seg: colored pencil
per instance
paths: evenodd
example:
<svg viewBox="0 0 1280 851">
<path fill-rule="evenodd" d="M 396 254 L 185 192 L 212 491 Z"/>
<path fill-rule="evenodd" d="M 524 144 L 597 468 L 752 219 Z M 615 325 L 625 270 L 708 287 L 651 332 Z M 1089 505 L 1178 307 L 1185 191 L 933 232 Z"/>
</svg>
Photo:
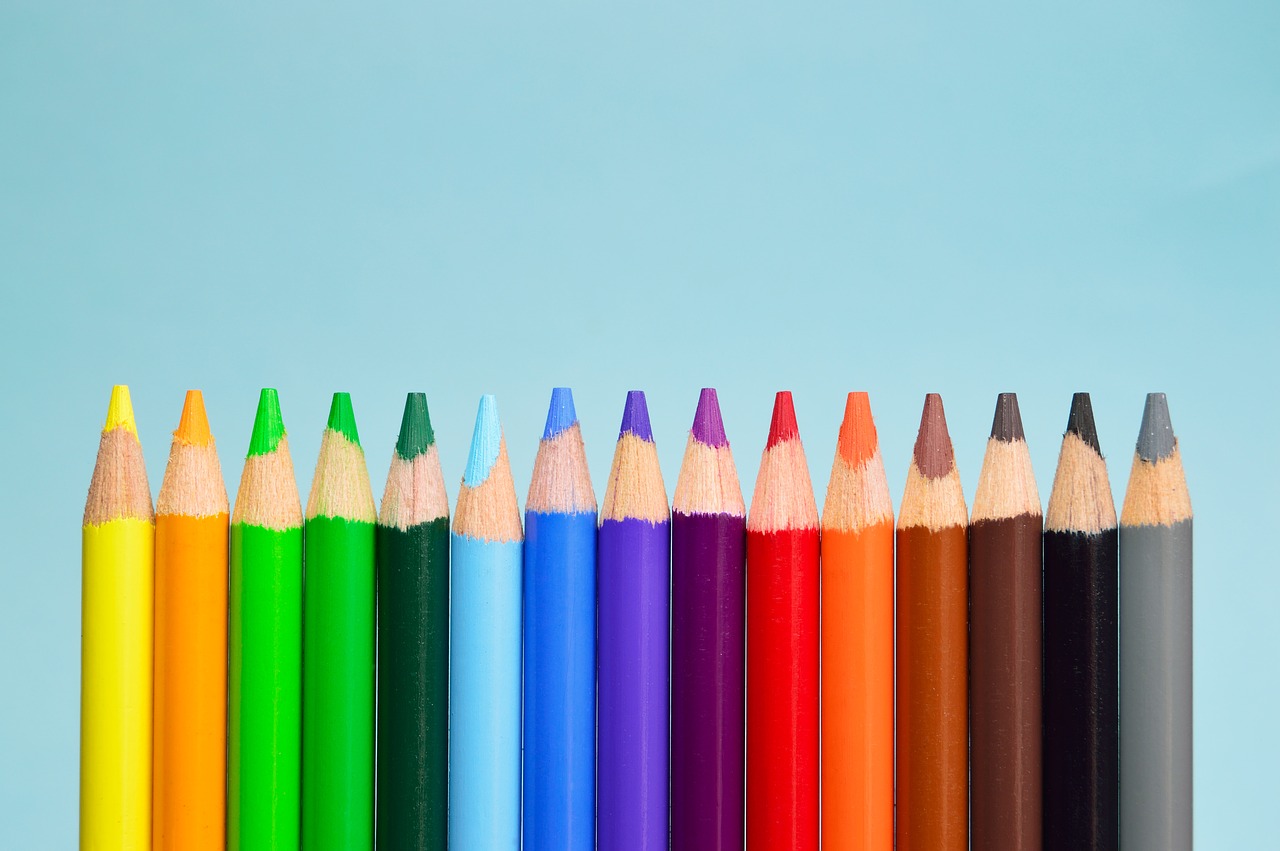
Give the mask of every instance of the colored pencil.
<svg viewBox="0 0 1280 851">
<path fill-rule="evenodd" d="M 1177 439 L 1172 428 L 1165 394 L 1148 394 L 1120 521 L 1119 541 L 1120 775 L 1120 845 L 1127 851 L 1189 851 L 1192 847 L 1192 510 Z"/>
<path fill-rule="evenodd" d="M 827 851 L 891 851 L 893 844 L 893 777 L 894 545 L 893 508 L 867 393 L 848 393 L 822 516 L 822 840 Z"/>
<path fill-rule="evenodd" d="M 479 851 L 517 851 L 520 847 L 521 736 L 521 648 L 522 530 L 514 485 L 494 396 L 481 398 L 464 479 L 460 487 L 452 535 L 450 648 L 449 819 L 449 847 Z"/>
<path fill-rule="evenodd" d="M 970 580 L 970 726 L 971 774 L 980 780 L 971 787 L 971 848 L 975 851 L 1039 851 L 1042 843 L 1042 641 L 1042 511 L 1015 393 L 1001 393 L 998 398 L 992 428 L 978 482 L 969 531 Z"/>
<path fill-rule="evenodd" d="M 192 389 L 187 394 L 157 501 L 154 592 L 153 847 L 158 851 L 199 851 L 225 848 L 226 680 L 229 509 L 226 492 L 201 393 Z"/>
<path fill-rule="evenodd" d="M 1118 799 L 1118 630 L 1117 521 L 1105 464 L 1098 441 L 1089 395 L 1078 392 L 1073 398 L 1045 520 L 1043 543 L 1044 575 L 1044 832 L 1044 848 L 1048 851 L 1116 851 L 1119 846 Z"/>
<path fill-rule="evenodd" d="M 145 851 L 151 847 L 151 816 L 154 522 L 151 496 L 128 388 L 119 384 L 113 388 L 86 503 L 82 533 L 82 639 L 79 820 L 81 848 L 96 851 Z"/>
<path fill-rule="evenodd" d="M 596 507 L 579 426 L 569 388 L 554 389 L 545 428 L 535 462 L 526 508 L 524 559 L 524 755 L 523 793 L 524 847 L 527 851 L 579 851 L 595 847 L 595 701 Z"/>
<path fill-rule="evenodd" d="M 643 392 L 631 391 L 627 396 L 620 432 L 603 502 L 598 537 L 598 801 L 597 848 L 601 851 L 665 851 L 668 847 L 668 684 L 670 557 L 669 507 Z"/>
<path fill-rule="evenodd" d="M 304 523 L 305 583 L 304 587 L 302 851 L 366 851 L 373 846 L 375 651 L 375 509 L 363 451 L 360 445 L 349 393 L 335 393 L 315 470 Z"/>
<path fill-rule="evenodd" d="M 819 520 L 790 392 L 782 391 L 776 397 L 767 445 L 764 451 L 747 522 L 747 633 L 747 802 L 746 823 L 747 847 L 817 851 L 819 831 Z"/>
<path fill-rule="evenodd" d="M 927 395 L 902 500 L 897 527 L 896 848 L 902 851 L 965 851 L 968 846 L 968 598 L 967 511 L 940 395 Z"/>
<path fill-rule="evenodd" d="M 671 851 L 741 851 L 744 842 L 745 654 L 745 504 L 714 388 L 704 388 L 700 396 L 675 491 L 672 516 Z"/>
<path fill-rule="evenodd" d="M 276 390 L 265 387 L 261 392 L 248 451 L 232 517 L 231 546 L 228 790 L 228 850 L 251 851 L 261 848 L 298 848 L 300 832 L 302 640 L 302 514 L 293 465 Z"/>
<path fill-rule="evenodd" d="M 448 670 L 449 602 L 448 579 L 449 535 L 448 502 L 425 394 L 412 392 L 407 396 L 401 427 L 390 465 L 377 528 L 378 590 L 378 654 L 376 843 L 378 848 L 444 851 L 447 840 L 448 786 Z"/>
</svg>

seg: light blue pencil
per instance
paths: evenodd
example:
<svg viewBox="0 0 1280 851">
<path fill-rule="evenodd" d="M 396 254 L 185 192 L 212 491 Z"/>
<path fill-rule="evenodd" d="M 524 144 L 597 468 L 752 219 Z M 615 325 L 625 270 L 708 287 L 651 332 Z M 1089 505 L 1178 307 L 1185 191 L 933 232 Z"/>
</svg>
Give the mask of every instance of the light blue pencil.
<svg viewBox="0 0 1280 851">
<path fill-rule="evenodd" d="M 481 397 L 466 471 L 458 497 L 451 540 L 450 629 L 449 848 L 472 851 L 518 851 L 520 845 L 521 771 L 521 674 L 522 528 L 511 472 L 494 395 Z"/>
</svg>

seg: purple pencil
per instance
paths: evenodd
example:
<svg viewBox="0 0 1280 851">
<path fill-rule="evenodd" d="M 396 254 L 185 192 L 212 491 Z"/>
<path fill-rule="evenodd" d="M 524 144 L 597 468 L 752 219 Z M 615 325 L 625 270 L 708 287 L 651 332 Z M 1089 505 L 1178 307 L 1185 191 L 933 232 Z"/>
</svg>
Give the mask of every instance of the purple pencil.
<svg viewBox="0 0 1280 851">
<path fill-rule="evenodd" d="M 745 505 L 714 389 L 702 390 L 676 488 L 672 521 L 672 813 L 671 851 L 741 851 L 744 841 Z"/>
<path fill-rule="evenodd" d="M 631 391 L 628 396 L 602 508 L 597 557 L 598 618 L 598 699 L 597 846 L 600 851 L 665 851 L 668 845 L 668 729 L 667 724 L 670 524 L 668 504 L 643 392 Z"/>
</svg>

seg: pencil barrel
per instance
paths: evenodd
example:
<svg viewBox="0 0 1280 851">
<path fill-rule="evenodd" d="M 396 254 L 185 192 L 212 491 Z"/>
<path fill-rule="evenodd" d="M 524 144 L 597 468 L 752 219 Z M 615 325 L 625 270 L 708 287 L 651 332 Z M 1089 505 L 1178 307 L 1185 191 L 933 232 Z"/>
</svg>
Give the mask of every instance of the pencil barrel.
<svg viewBox="0 0 1280 851">
<path fill-rule="evenodd" d="M 598 651 L 599 661 L 597 847 L 601 851 L 665 851 L 668 845 L 668 695 L 670 523 L 627 519 L 603 521 L 599 530 L 598 571 Z"/>
<path fill-rule="evenodd" d="M 153 847 L 159 851 L 220 851 L 225 848 L 227 588 L 228 518 L 225 513 L 206 517 L 159 514 L 156 519 L 154 634 L 153 759 Z"/>
<path fill-rule="evenodd" d="M 378 580 L 377 825 L 377 848 L 384 849 L 406 848 L 443 851 L 447 841 L 448 783 L 449 538 L 448 519 L 443 517 L 405 529 L 379 525 L 377 533 Z"/>
<path fill-rule="evenodd" d="M 740 851 L 744 842 L 745 743 L 745 618 L 746 614 L 745 517 L 726 514 L 684 514 L 676 511 L 672 516 L 671 851 Z"/>
<path fill-rule="evenodd" d="M 1047 851 L 1115 851 L 1119 846 L 1118 797 L 1118 719 L 1117 530 L 1113 528 L 1094 534 L 1075 532 L 1046 532 L 1044 536 L 1044 846 Z"/>
<path fill-rule="evenodd" d="M 824 530 L 822 537 L 822 847 L 834 851 L 854 851 L 858 849 L 893 849 L 893 832 L 894 534 L 892 524 L 887 521 L 855 532 Z"/>
<path fill-rule="evenodd" d="M 452 609 L 450 623 L 449 846 L 480 851 L 516 851 L 520 848 L 521 742 L 521 646 L 522 543 L 518 542 L 498 543 L 453 534 L 450 589 Z"/>
<path fill-rule="evenodd" d="M 968 644 L 967 529 L 955 525 L 937 530 L 914 526 L 897 531 L 897 774 L 896 847 L 905 851 L 965 851 L 968 847 Z"/>
<path fill-rule="evenodd" d="M 748 632 L 747 677 L 747 844 L 752 847 L 817 851 L 819 820 L 818 797 L 819 773 L 819 539 L 817 528 L 766 533 L 749 531 L 747 537 L 747 628 Z"/>
<path fill-rule="evenodd" d="M 524 557 L 524 757 L 523 794 L 524 847 L 532 851 L 591 851 L 595 841 L 595 710 L 596 518 L 594 512 L 572 514 L 527 512 Z"/>
<path fill-rule="evenodd" d="M 367 851 L 373 845 L 374 751 L 375 531 L 372 523 L 314 516 L 305 522 L 306 576 L 304 602 L 302 848 L 307 851 Z"/>
<path fill-rule="evenodd" d="M 1192 844 L 1192 520 L 1165 526 L 1120 526 L 1120 616 L 1120 844 L 1127 851 L 1190 851 Z"/>
<path fill-rule="evenodd" d="M 228 851 L 251 851 L 258 848 L 298 848 L 300 827 L 302 640 L 302 528 L 278 530 L 238 523 L 231 527 L 228 765 Z"/>
<path fill-rule="evenodd" d="M 80 779 L 80 848 L 84 851 L 149 851 L 151 842 L 151 824 L 154 525 L 141 519 L 118 519 L 82 528 L 82 641 Z"/>
</svg>

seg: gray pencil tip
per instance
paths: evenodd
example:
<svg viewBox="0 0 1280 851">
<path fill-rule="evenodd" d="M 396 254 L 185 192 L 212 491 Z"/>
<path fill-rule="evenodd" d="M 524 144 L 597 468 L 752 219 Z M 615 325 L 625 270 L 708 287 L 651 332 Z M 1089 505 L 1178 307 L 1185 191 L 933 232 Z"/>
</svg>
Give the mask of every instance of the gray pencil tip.
<svg viewBox="0 0 1280 851">
<path fill-rule="evenodd" d="M 1140 432 L 1137 441 L 1136 450 L 1139 457 L 1146 461 L 1153 462 L 1161 460 L 1171 455 L 1175 449 L 1176 441 L 1171 422 L 1166 395 L 1162 393 L 1149 393 L 1146 399 Z"/>
<path fill-rule="evenodd" d="M 1005 442 L 1011 442 L 1025 439 L 1021 417 L 1015 393 L 1001 393 L 998 397 L 990 437 Z"/>
</svg>

